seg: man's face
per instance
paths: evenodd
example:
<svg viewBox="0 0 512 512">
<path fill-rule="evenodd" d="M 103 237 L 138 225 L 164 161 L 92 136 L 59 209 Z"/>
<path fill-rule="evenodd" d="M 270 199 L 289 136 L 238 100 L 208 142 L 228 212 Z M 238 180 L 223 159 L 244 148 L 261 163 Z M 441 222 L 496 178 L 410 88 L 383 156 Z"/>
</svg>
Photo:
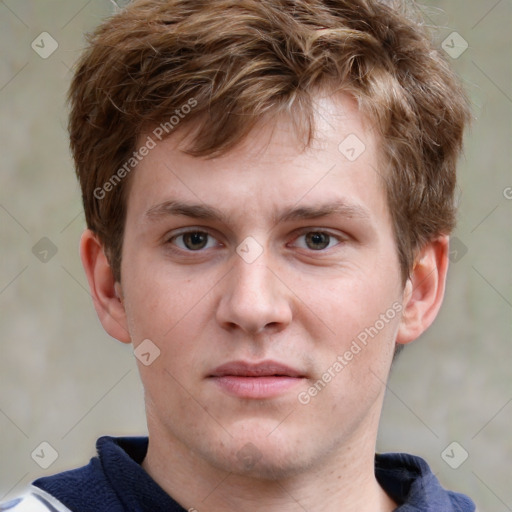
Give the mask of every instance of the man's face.
<svg viewBox="0 0 512 512">
<path fill-rule="evenodd" d="M 226 471 L 269 476 L 287 475 L 322 464 L 332 457 L 357 457 L 359 447 L 372 450 L 403 303 L 400 270 L 374 134 L 363 124 L 354 102 L 347 96 L 319 98 L 317 140 L 310 149 L 303 151 L 288 120 L 254 130 L 246 143 L 222 157 L 209 160 L 191 157 L 179 150 L 175 136 L 159 143 L 139 164 L 133 176 L 128 201 L 122 265 L 122 292 L 130 334 L 135 347 L 146 339 L 158 347 L 160 354 L 149 366 L 138 363 L 145 390 L 150 438 Z"/>
</svg>

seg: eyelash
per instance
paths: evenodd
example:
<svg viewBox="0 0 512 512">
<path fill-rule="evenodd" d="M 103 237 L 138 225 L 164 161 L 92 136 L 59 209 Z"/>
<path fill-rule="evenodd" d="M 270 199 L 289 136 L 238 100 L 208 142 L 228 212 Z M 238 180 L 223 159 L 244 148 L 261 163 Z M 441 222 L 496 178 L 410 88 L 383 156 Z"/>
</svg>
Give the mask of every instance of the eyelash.
<svg viewBox="0 0 512 512">
<path fill-rule="evenodd" d="M 307 231 L 303 231 L 296 236 L 293 242 L 296 243 L 299 239 L 308 235 L 321 235 L 329 237 L 329 242 L 327 247 L 318 250 L 312 249 L 308 247 L 300 247 L 300 249 L 307 250 L 316 253 L 320 253 L 325 252 L 329 250 L 338 245 L 344 241 L 342 236 L 333 233 L 327 230 L 322 229 L 314 230 L 308 229 Z M 335 245 L 331 245 L 332 241 L 336 241 Z M 292 243 L 288 245 L 293 245 Z"/>
<path fill-rule="evenodd" d="M 346 237 L 336 234 L 324 229 L 319 229 L 313 230 L 310 228 L 307 230 L 303 230 L 295 236 L 292 242 L 287 244 L 287 247 L 294 247 L 314 253 L 322 253 L 327 251 L 346 241 Z M 197 228 L 193 228 L 173 235 L 173 236 L 167 239 L 166 244 L 169 244 L 177 246 L 178 250 L 191 253 L 200 253 L 213 247 L 208 247 L 212 239 L 216 242 L 216 246 L 222 246 L 223 244 L 211 233 L 206 230 Z M 316 250 L 308 247 L 300 247 L 296 245 L 297 240 L 308 235 L 318 235 L 327 236 L 329 240 L 327 247 Z M 193 234 L 206 235 L 207 238 L 206 247 L 195 250 L 187 248 L 184 243 L 182 237 Z M 182 246 L 176 244 L 176 240 L 182 238 Z M 333 239 L 336 243 L 332 245 Z"/>
<path fill-rule="evenodd" d="M 212 238 L 214 240 L 217 242 L 217 245 L 222 245 L 211 233 L 205 230 L 197 229 L 188 229 L 190 230 L 183 231 L 177 234 L 175 234 L 166 241 L 166 244 L 172 244 L 178 239 L 183 237 L 187 235 L 199 234 L 200 235 L 205 235 L 208 237 L 207 246 Z M 174 243 L 174 245 L 177 245 L 178 249 L 182 251 L 189 252 L 200 252 L 206 249 L 202 248 L 195 251 L 185 247 L 181 247 Z M 210 247 L 207 247 L 208 250 Z"/>
</svg>

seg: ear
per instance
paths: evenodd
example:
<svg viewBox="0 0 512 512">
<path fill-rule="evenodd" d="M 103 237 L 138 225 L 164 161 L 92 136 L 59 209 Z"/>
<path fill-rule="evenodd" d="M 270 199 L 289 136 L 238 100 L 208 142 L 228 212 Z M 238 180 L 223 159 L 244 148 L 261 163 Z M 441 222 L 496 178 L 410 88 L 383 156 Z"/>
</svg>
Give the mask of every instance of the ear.
<svg viewBox="0 0 512 512">
<path fill-rule="evenodd" d="M 97 314 L 106 332 L 111 336 L 124 343 L 131 343 L 127 325 L 127 320 L 122 298 L 122 291 L 120 283 L 115 282 L 111 268 L 104 252 L 103 247 L 96 235 L 90 230 L 86 230 L 81 237 L 80 246 L 80 255 L 89 285 L 90 291 Z"/>
<path fill-rule="evenodd" d="M 430 326 L 436 317 L 443 301 L 449 258 L 449 236 L 442 236 L 426 244 L 416 257 L 412 271 L 404 289 L 403 306 L 403 311 L 396 342 L 400 344 L 406 344 L 415 340 Z"/>
</svg>

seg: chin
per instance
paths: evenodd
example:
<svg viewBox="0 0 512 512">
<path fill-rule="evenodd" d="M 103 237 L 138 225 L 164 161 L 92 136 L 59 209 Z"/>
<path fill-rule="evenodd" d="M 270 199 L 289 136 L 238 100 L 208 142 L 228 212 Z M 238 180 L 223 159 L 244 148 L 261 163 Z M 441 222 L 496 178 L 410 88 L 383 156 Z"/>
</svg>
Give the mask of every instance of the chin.
<svg viewBox="0 0 512 512">
<path fill-rule="evenodd" d="M 287 455 L 274 453 L 266 454 L 259 453 L 256 459 L 246 456 L 242 458 L 239 456 L 240 451 L 233 457 L 226 459 L 222 456 L 222 461 L 217 460 L 216 462 L 219 468 L 236 475 L 263 481 L 268 481 L 285 480 L 295 476 L 308 470 L 312 465 L 304 460 L 303 454 L 291 453 Z M 248 444 L 241 448 L 242 451 L 253 445 Z"/>
<path fill-rule="evenodd" d="M 219 450 L 213 451 L 207 448 L 207 453 L 203 453 L 210 464 L 224 471 L 241 476 L 262 480 L 281 480 L 289 478 L 308 470 L 315 465 L 314 462 L 321 459 L 323 455 L 329 453 L 329 449 L 322 450 L 320 446 L 315 449 L 303 442 L 299 442 L 291 436 L 286 437 L 285 432 L 280 436 L 268 436 L 268 430 L 265 434 L 258 436 L 245 435 L 237 438 L 233 438 L 231 446 L 225 445 Z"/>
</svg>

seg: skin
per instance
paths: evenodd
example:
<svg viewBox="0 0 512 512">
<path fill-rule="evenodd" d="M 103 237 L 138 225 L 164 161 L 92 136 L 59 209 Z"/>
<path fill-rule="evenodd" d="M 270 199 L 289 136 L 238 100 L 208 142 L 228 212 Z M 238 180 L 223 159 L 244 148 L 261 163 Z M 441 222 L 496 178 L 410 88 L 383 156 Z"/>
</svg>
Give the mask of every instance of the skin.
<svg viewBox="0 0 512 512">
<path fill-rule="evenodd" d="M 448 259 L 448 237 L 442 236 L 425 245 L 418 254 L 410 279 L 403 284 L 382 177 L 377 136 L 368 128 L 351 97 L 339 93 L 317 97 L 318 124 L 315 143 L 304 152 L 287 117 L 257 128 L 246 141 L 227 154 L 214 159 L 195 158 L 183 153 L 187 138 L 174 135 L 159 144 L 140 163 L 131 178 L 121 267 L 122 283 L 115 283 L 100 243 L 89 229 L 82 235 L 81 256 L 99 317 L 108 334 L 135 347 L 147 338 L 159 348 L 161 355 L 148 366 L 138 363 L 145 394 L 150 449 L 142 465 L 161 487 L 186 508 L 215 511 L 392 511 L 396 505 L 379 486 L 374 476 L 375 443 L 385 388 L 396 343 L 407 343 L 418 337 L 433 321 L 442 302 Z M 241 398 L 227 393 L 208 377 L 218 365 L 237 360 L 256 362 L 270 359 L 298 369 L 304 377 L 296 385 L 275 397 L 259 399 Z M 354 338 L 396 305 L 401 310 L 305 405 L 298 401 L 298 394 L 306 391 L 350 348 Z M 352 163 L 337 148 L 348 134 L 355 134 L 365 143 L 366 150 Z M 250 264 L 235 251 L 248 236 L 256 240 L 262 253 Z M 205 248 L 191 251 L 182 231 L 190 229 L 210 234 Z M 168 202 L 205 207 L 215 211 L 219 218 L 197 217 L 198 211 L 177 211 L 161 206 Z M 321 216 L 311 216 L 314 210 L 324 210 Z"/>
</svg>

